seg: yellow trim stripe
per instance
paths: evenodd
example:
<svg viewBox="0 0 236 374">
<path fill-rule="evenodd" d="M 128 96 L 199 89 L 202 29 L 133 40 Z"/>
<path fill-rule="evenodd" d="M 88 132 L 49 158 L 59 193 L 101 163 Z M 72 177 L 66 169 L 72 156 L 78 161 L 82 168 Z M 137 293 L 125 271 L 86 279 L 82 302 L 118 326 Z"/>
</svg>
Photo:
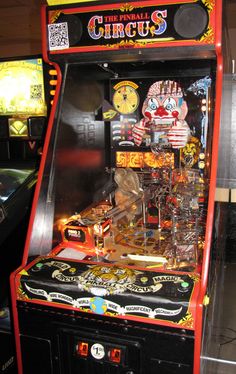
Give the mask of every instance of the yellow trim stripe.
<svg viewBox="0 0 236 374">
<path fill-rule="evenodd" d="M 53 5 L 63 5 L 76 3 L 89 2 L 94 2 L 98 0 L 47 0 L 48 5 L 52 6 Z"/>
</svg>

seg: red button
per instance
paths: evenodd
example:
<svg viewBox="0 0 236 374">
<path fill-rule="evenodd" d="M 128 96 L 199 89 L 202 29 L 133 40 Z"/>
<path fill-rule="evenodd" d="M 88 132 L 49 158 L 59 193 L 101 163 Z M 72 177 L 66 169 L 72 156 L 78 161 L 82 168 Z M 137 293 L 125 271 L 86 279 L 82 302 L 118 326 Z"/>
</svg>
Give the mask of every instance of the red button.
<svg viewBox="0 0 236 374">
<path fill-rule="evenodd" d="M 80 356 L 85 357 L 89 356 L 88 355 L 88 343 L 82 342 L 78 342 L 77 348 L 77 352 Z"/>
<path fill-rule="evenodd" d="M 120 363 L 121 359 L 121 350 L 116 348 L 112 348 L 110 351 L 110 361 L 111 361 L 115 363 Z"/>
</svg>

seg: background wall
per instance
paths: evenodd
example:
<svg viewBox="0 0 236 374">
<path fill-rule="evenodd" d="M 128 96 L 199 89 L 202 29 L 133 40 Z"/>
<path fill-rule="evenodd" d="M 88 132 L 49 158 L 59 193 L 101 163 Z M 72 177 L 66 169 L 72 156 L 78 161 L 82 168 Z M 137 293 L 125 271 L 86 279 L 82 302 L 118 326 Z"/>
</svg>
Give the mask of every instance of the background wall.
<svg viewBox="0 0 236 374">
<path fill-rule="evenodd" d="M 47 3 L 46 0 L 0 0 L 0 58 L 37 54 L 41 54 L 41 34 L 40 13 L 41 5 Z M 227 17 L 231 49 L 232 59 L 236 60 L 236 0 L 224 0 L 224 5 Z M 162 2 L 157 0 L 157 4 Z"/>
<path fill-rule="evenodd" d="M 0 0 L 0 58 L 20 56 L 37 54 L 41 54 L 41 31 L 40 10 L 42 4 L 46 4 L 46 0 Z"/>
</svg>

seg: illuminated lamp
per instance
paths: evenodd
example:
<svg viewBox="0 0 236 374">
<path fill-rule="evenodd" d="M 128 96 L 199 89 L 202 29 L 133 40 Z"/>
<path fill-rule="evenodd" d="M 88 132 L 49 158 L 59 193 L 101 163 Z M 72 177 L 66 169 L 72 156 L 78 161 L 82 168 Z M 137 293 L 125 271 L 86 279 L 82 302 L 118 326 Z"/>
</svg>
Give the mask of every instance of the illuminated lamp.
<svg viewBox="0 0 236 374">
<path fill-rule="evenodd" d="M 49 71 L 49 75 L 53 76 L 56 75 L 57 75 L 57 71 L 54 69 L 50 69 Z"/>
<path fill-rule="evenodd" d="M 88 349 L 89 347 L 87 342 L 78 342 L 77 347 L 77 354 L 82 357 L 87 357 L 88 355 Z"/>
<path fill-rule="evenodd" d="M 109 352 L 109 359 L 111 362 L 119 364 L 121 361 L 121 349 L 115 348 L 111 348 L 111 350 Z"/>
<path fill-rule="evenodd" d="M 8 122 L 9 128 L 9 136 L 12 137 L 28 137 L 28 132 L 27 119 L 13 118 L 9 118 Z"/>
<path fill-rule="evenodd" d="M 57 80 L 53 79 L 49 81 L 50 85 L 53 86 L 57 85 Z"/>
</svg>

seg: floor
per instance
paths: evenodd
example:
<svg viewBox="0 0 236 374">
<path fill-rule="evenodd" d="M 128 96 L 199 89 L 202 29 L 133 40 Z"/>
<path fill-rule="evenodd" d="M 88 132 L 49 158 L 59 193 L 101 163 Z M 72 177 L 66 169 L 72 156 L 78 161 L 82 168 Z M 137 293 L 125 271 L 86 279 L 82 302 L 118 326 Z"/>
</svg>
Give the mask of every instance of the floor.
<svg viewBox="0 0 236 374">
<path fill-rule="evenodd" d="M 215 306 L 220 313 L 216 324 L 213 322 L 212 331 L 212 338 L 208 349 L 202 355 L 202 363 L 203 369 L 201 374 L 236 374 L 236 299 L 235 295 L 236 287 L 236 263 L 226 263 L 224 266 L 224 276 L 222 288 L 215 301 Z"/>
</svg>

